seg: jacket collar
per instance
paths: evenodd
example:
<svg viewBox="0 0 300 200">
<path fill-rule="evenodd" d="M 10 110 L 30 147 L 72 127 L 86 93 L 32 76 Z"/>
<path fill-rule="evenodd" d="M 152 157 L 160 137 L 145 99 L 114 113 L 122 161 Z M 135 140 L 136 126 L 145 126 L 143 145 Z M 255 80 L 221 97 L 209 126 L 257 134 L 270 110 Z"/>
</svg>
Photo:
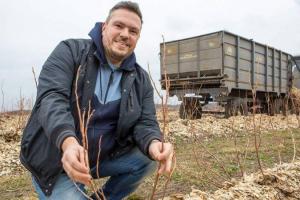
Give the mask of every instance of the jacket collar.
<svg viewBox="0 0 300 200">
<path fill-rule="evenodd" d="M 104 23 L 98 22 L 97 22 L 94 27 L 89 33 L 89 35 L 91 38 L 97 49 L 95 53 L 96 57 L 104 64 L 106 64 L 108 63 L 104 52 L 104 49 L 102 41 L 102 24 Z M 120 67 L 120 69 L 128 71 L 130 71 L 134 70 L 136 62 L 136 58 L 134 53 L 133 52 L 130 56 L 123 61 Z"/>
</svg>

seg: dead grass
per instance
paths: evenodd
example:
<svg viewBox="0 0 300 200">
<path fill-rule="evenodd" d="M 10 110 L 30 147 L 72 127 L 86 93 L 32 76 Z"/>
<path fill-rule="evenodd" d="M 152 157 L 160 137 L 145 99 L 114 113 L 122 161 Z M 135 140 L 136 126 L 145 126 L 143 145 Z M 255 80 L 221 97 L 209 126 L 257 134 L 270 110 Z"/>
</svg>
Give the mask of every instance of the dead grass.
<svg viewBox="0 0 300 200">
<path fill-rule="evenodd" d="M 224 171 L 220 165 L 211 154 L 216 156 L 225 168 L 232 178 L 240 179 L 240 173 L 236 158 L 236 148 L 242 152 L 249 139 L 249 148 L 247 148 L 247 155 L 244 164 L 246 175 L 259 170 L 258 169 L 253 136 L 247 129 L 238 131 L 237 138 L 237 147 L 234 146 L 234 140 L 232 136 L 221 137 L 220 135 L 209 135 L 209 137 L 204 137 L 200 134 L 197 138 L 193 138 L 186 136 L 189 134 L 171 136 L 176 150 L 177 162 L 177 166 L 167 190 L 166 195 L 177 193 L 190 193 L 192 187 L 205 191 L 215 191 L 225 181 L 230 179 L 224 175 Z M 278 148 L 280 152 L 282 162 L 292 162 L 294 152 L 292 134 L 287 130 L 271 130 L 261 133 L 260 159 L 261 159 L 263 168 L 273 167 L 275 163 L 279 163 Z M 12 170 L 12 172 L 6 175 L 0 176 L 0 192 L 1 200 L 12 199 L 37 199 L 32 187 L 30 178 L 27 172 L 18 170 Z M 129 199 L 133 200 L 146 199 L 149 197 L 153 184 L 154 176 L 147 178 L 139 188 Z M 291 130 L 294 136 L 296 149 L 300 149 L 300 130 L 295 128 Z M 157 193 L 155 197 L 156 199 L 162 196 L 164 180 L 162 180 L 158 186 Z M 11 141 L 7 143 L 11 146 L 18 146 L 20 141 Z M 171 121 L 176 119 L 176 115 L 172 110 L 171 117 Z M 202 165 L 196 163 L 195 154 Z M 17 159 L 17 155 L 12 155 L 15 159 Z M 2 130 L 2 133 L 9 133 L 6 131 Z M 193 149 L 197 149 L 194 155 Z M 1 123 L 7 122 L 2 119 Z M 5 137 L 0 137 L 2 141 Z M 296 155 L 299 159 L 298 151 Z M 224 120 L 215 118 L 215 120 Z"/>
<path fill-rule="evenodd" d="M 8 175 L 0 177 L 0 192 L 1 200 L 38 200 L 37 196 L 34 191 L 31 182 L 30 176 L 27 172 L 19 175 Z"/>
</svg>

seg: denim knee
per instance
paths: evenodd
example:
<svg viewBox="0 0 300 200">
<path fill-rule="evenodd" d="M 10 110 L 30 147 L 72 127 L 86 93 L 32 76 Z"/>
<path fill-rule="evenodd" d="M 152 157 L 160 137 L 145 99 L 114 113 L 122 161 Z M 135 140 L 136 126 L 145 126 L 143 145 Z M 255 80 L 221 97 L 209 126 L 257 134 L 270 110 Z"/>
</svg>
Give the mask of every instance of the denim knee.
<svg viewBox="0 0 300 200">
<path fill-rule="evenodd" d="M 151 160 L 147 163 L 146 168 L 146 170 L 145 170 L 147 173 L 147 175 L 154 173 L 157 168 L 158 164 L 157 161 Z"/>
<path fill-rule="evenodd" d="M 143 174 L 144 177 L 145 176 L 149 175 L 154 172 L 157 167 L 157 161 L 152 160 L 145 155 L 141 152 L 138 149 L 138 153 L 136 152 L 134 153 L 138 154 L 137 158 L 138 158 L 135 163 L 136 164 L 132 166 L 132 171 L 130 172 L 134 175 L 141 174 Z"/>
</svg>

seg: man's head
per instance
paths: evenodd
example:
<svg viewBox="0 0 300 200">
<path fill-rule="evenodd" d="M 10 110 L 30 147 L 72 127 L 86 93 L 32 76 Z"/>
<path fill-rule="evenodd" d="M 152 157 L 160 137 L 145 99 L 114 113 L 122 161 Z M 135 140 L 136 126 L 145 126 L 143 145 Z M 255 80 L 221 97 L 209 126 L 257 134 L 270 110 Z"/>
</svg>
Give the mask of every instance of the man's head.
<svg viewBox="0 0 300 200">
<path fill-rule="evenodd" d="M 140 36 L 142 25 L 142 15 L 138 6 L 138 4 L 128 1 L 124 1 L 117 4 L 110 10 L 109 15 L 106 20 L 102 27 L 102 33 L 103 37 L 102 39 L 105 51 L 106 56 L 109 60 L 111 62 L 118 65 L 131 54 L 134 50 L 137 42 Z"/>
</svg>

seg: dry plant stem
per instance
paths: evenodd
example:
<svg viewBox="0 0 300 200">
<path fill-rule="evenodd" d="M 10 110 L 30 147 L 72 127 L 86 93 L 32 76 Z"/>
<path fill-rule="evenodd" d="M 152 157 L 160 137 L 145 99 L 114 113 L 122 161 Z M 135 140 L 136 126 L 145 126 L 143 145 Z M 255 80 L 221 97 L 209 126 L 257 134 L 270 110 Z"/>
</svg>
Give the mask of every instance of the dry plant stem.
<svg viewBox="0 0 300 200">
<path fill-rule="evenodd" d="M 163 114 L 163 125 L 162 140 L 162 148 L 161 152 L 163 152 L 164 148 L 164 139 L 165 123 L 166 123 L 165 118 L 165 111 L 164 107 L 165 105 L 162 97 L 161 99 L 162 108 Z M 157 172 L 155 176 L 154 186 L 153 187 L 150 199 L 153 200 L 154 198 L 155 193 L 157 186 L 160 175 L 158 172 L 158 169 Z M 159 163 L 158 168 L 159 169 L 161 165 L 161 163 Z"/>
<path fill-rule="evenodd" d="M 278 139 L 277 142 L 278 142 L 277 149 L 279 163 L 280 165 L 282 164 L 281 151 L 280 146 L 281 142 L 279 140 L 281 139 Z M 270 104 L 272 103 L 270 99 L 269 95 L 267 95 L 267 99 L 268 111 L 269 116 L 271 112 L 270 109 Z M 274 118 L 270 117 L 269 118 L 269 122 L 271 126 L 272 130 L 275 130 L 272 119 Z"/>
<path fill-rule="evenodd" d="M 237 147 L 237 131 L 235 131 L 234 126 L 234 119 L 233 117 L 232 123 L 232 127 L 231 127 L 233 135 L 234 135 L 234 142 L 236 157 L 239 169 L 240 169 L 241 173 L 241 177 L 244 177 L 244 171 L 243 166 L 240 161 L 240 152 Z"/>
<path fill-rule="evenodd" d="M 87 132 L 89 120 L 90 120 L 92 116 L 94 111 L 91 112 L 91 108 L 90 101 L 89 102 L 89 106 L 87 114 L 85 109 L 82 114 L 79 103 L 79 99 L 77 91 L 78 82 L 79 74 L 81 67 L 82 66 L 79 66 L 77 72 L 75 83 L 75 91 L 76 103 L 79 121 L 80 130 L 82 138 L 83 147 L 85 152 L 84 155 L 84 160 L 87 167 L 90 173 L 90 169 L 88 155 L 88 151 Z M 99 196 L 97 192 L 97 189 L 93 180 L 91 180 L 91 188 L 95 194 L 97 199 L 101 199 Z"/>
<path fill-rule="evenodd" d="M 99 172 L 100 158 L 101 152 L 101 148 L 102 136 L 101 134 L 99 141 L 98 140 L 98 145 L 99 149 L 97 157 L 96 172 L 98 180 L 100 177 Z M 102 188 L 97 186 L 98 189 L 99 187 L 99 191 L 103 199 L 106 200 L 105 196 L 103 192 Z"/>
<path fill-rule="evenodd" d="M 97 187 L 94 181 L 92 179 L 91 184 L 91 188 L 95 195 L 96 195 L 96 199 L 99 200 L 101 200 L 101 197 L 99 196 Z"/>
<path fill-rule="evenodd" d="M 257 159 L 259 167 L 260 170 L 263 176 L 264 176 L 264 174 L 261 163 L 259 156 L 259 147 L 257 139 L 256 128 L 255 118 L 256 110 L 256 93 L 255 89 L 252 89 L 253 105 L 253 131 L 254 135 L 255 149 Z"/>
<path fill-rule="evenodd" d="M 162 96 L 159 92 L 153 79 L 151 74 L 150 69 L 149 62 L 148 65 L 147 65 L 149 77 L 155 90 L 157 94 L 160 98 L 161 100 L 162 98 Z"/>
<path fill-rule="evenodd" d="M 75 186 L 79 192 L 89 200 L 94 200 L 91 198 L 84 192 L 79 188 L 75 181 L 72 181 Z"/>
<path fill-rule="evenodd" d="M 248 151 L 247 151 L 249 147 L 250 141 L 249 137 L 247 140 L 247 143 L 243 154 L 244 154 L 243 162 L 243 166 L 247 165 L 246 164 L 247 155 Z"/>
<path fill-rule="evenodd" d="M 279 163 L 281 166 L 282 163 L 281 152 L 279 148 L 278 149 L 278 153 Z"/>
<path fill-rule="evenodd" d="M 289 132 L 291 134 L 293 146 L 293 156 L 292 163 L 294 163 L 296 156 L 296 150 L 297 152 L 296 147 L 296 145 L 294 136 L 293 132 L 289 126 L 288 120 L 288 116 L 287 115 L 286 120 Z"/>
<path fill-rule="evenodd" d="M 212 168 L 208 167 L 209 168 L 205 167 L 206 171 L 209 171 L 213 173 L 217 176 L 221 177 L 222 179 L 226 180 L 231 177 L 230 176 L 226 170 L 224 166 L 219 160 L 216 156 L 209 152 L 201 141 L 200 142 L 200 143 L 205 151 L 207 153 L 216 160 L 218 165 L 221 166 L 221 167 L 225 173 L 227 177 L 224 177 L 212 170 Z M 193 139 L 194 137 L 194 142 L 195 144 L 197 140 L 197 136 L 195 134 L 195 130 L 194 125 L 191 120 L 190 123 L 190 129 L 189 129 L 192 136 Z M 201 168 L 201 166 L 198 158 L 196 152 L 195 148 L 193 145 L 192 150 L 198 167 Z M 210 177 L 205 174 L 206 178 L 211 181 L 209 182 L 212 183 L 213 183 L 215 187 L 219 188 L 222 186 L 219 184 L 215 183 L 215 181 L 210 178 Z M 192 106 L 193 110 L 191 114 L 190 112 L 191 118 L 195 114 L 197 106 L 197 102 L 193 102 L 195 103 Z M 201 83 L 199 90 L 202 88 L 202 84 Z M 205 166 L 206 166 L 206 164 L 202 165 Z"/>
<path fill-rule="evenodd" d="M 297 108 L 295 105 L 294 98 L 291 98 L 292 105 L 294 109 L 296 112 L 296 113 L 299 112 L 299 105 Z M 298 114 L 296 114 L 296 116 L 298 123 L 298 128 L 300 128 L 300 119 Z"/>
<path fill-rule="evenodd" d="M 81 66 L 78 67 L 78 68 L 75 84 L 75 89 L 76 103 L 79 120 L 80 128 L 81 133 L 83 131 L 82 128 L 83 126 L 82 121 L 81 110 L 79 104 L 79 98 L 77 93 L 78 79 L 79 72 L 81 68 Z"/>
<path fill-rule="evenodd" d="M 101 152 L 101 148 L 102 134 L 98 142 L 99 152 L 98 150 L 97 161 L 96 170 L 97 178 L 99 179 L 100 178 L 99 171 L 99 167 L 100 161 L 99 163 L 100 159 L 99 161 Z"/>
<path fill-rule="evenodd" d="M 244 163 L 242 164 L 244 168 L 245 165 L 246 167 L 246 162 L 248 150 L 249 149 L 250 139 L 249 134 L 246 134 L 247 138 L 247 142 L 245 147 L 244 148 L 242 155 L 243 155 L 243 159 L 241 163 Z M 245 125 L 246 129 L 245 127 L 246 130 L 246 133 L 250 132 L 249 128 L 248 130 L 247 122 L 246 118 L 242 118 L 244 119 L 244 124 L 247 124 Z M 243 168 L 244 173 L 243 171 L 244 175 L 245 173 L 245 169 Z M 244 176 L 243 177 L 244 179 Z"/>
<path fill-rule="evenodd" d="M 165 80 L 166 90 L 165 98 L 163 98 L 163 96 L 158 93 L 161 99 L 162 110 L 163 114 L 163 122 L 162 141 L 162 147 L 161 152 L 165 151 L 164 150 L 164 145 L 165 139 L 166 129 L 168 122 L 167 115 L 168 117 L 168 109 L 167 105 L 169 94 L 170 82 L 167 76 L 167 73 L 165 65 L 165 47 L 164 36 L 162 36 L 163 40 L 163 64 L 162 64 L 164 71 L 164 76 Z M 155 178 L 155 180 L 151 195 L 150 199 L 153 200 L 158 182 L 160 175 L 157 170 L 157 172 Z M 151 76 L 150 75 L 151 80 L 153 83 L 156 90 L 157 93 L 158 91 Z M 165 185 L 164 190 L 164 194 L 167 187 L 167 185 Z M 158 168 L 159 169 L 161 165 L 161 163 L 159 163 Z M 170 179 L 171 177 L 172 176 L 167 177 Z M 148 68 L 149 70 L 149 65 Z"/>
<path fill-rule="evenodd" d="M 254 83 L 251 84 L 251 80 L 250 83 L 251 86 L 252 84 L 252 90 L 253 106 L 253 130 L 254 134 L 255 150 L 257 159 L 259 167 L 260 170 L 264 178 L 264 175 L 261 163 L 259 156 L 259 147 L 257 139 L 256 128 L 255 118 L 256 110 L 256 95 L 257 81 L 256 83 L 254 79 Z M 256 71 L 258 66 L 256 64 Z M 250 70 L 249 73 L 250 75 Z M 255 62 L 257 62 L 256 60 Z M 254 84 L 255 82 L 255 86 Z"/>
<path fill-rule="evenodd" d="M 214 169 L 210 167 L 206 167 L 207 165 L 206 163 L 202 162 L 205 167 L 206 171 L 209 171 L 215 174 L 215 175 L 220 177 L 226 181 L 226 179 L 227 181 L 229 177 L 230 179 L 230 176 L 225 169 L 225 167 L 221 168 L 224 170 L 225 170 L 225 174 L 229 176 L 225 177 L 224 177 L 219 174 L 218 174 L 213 170 L 211 169 Z M 193 142 L 196 143 L 197 141 L 197 136 L 195 134 L 195 127 L 193 122 L 191 120 L 190 123 L 190 130 L 189 128 L 192 138 L 193 138 Z M 198 167 L 199 167 L 200 170 L 201 166 L 198 158 L 197 155 L 195 147 L 195 145 L 193 145 L 192 148 L 193 153 Z M 204 145 L 204 144 L 201 143 L 202 147 L 204 148 L 206 153 L 208 152 L 206 151 L 208 151 Z M 213 156 L 211 157 L 213 157 L 218 160 L 218 159 Z M 213 154 L 209 153 L 207 153 L 211 155 Z"/>
<path fill-rule="evenodd" d="M 228 173 L 225 167 L 221 161 L 212 153 L 208 150 L 207 149 L 202 142 L 198 140 L 200 145 L 203 147 L 204 151 L 210 155 L 212 157 L 213 157 L 216 162 L 223 170 L 225 174 L 228 178 L 231 178 L 230 174 Z"/>
<path fill-rule="evenodd" d="M 297 150 L 296 149 L 296 145 L 293 132 L 290 130 L 291 136 L 292 136 L 293 148 L 293 157 L 292 162 L 293 164 L 296 158 L 296 154 Z"/>
<path fill-rule="evenodd" d="M 203 168 L 202 167 L 203 165 L 206 172 L 210 172 L 217 176 L 221 178 L 225 181 L 229 180 L 228 179 L 227 177 L 222 176 L 212 169 L 212 167 L 208 166 L 210 164 L 208 164 L 203 161 L 202 160 L 202 165 L 201 165 L 199 160 L 197 156 L 197 152 L 196 151 L 194 146 L 192 149 L 196 163 L 199 169 Z M 203 175 L 207 176 L 205 177 L 211 181 L 211 178 L 210 177 L 206 175 L 206 173 Z M 213 180 L 212 182 L 214 183 Z"/>
<path fill-rule="evenodd" d="M 15 134 L 17 134 L 17 133 L 24 125 L 25 121 L 23 119 L 24 115 L 25 103 L 25 99 L 22 95 L 22 90 L 20 89 L 18 105 L 18 111 L 19 113 L 17 122 L 15 130 Z"/>
<path fill-rule="evenodd" d="M 298 123 L 298 128 L 300 128 L 300 120 L 298 112 L 299 112 L 299 105 L 296 107 L 293 96 L 291 99 L 293 109 L 296 111 L 296 116 Z"/>
<path fill-rule="evenodd" d="M 1 111 L 0 112 L 5 112 L 4 106 L 4 102 L 5 98 L 3 97 L 5 97 L 2 83 L 1 86 L 2 100 Z"/>
<path fill-rule="evenodd" d="M 176 165 L 176 159 L 175 152 L 172 158 L 172 164 L 173 162 L 172 167 L 172 168 L 170 173 L 164 185 L 163 194 L 162 200 L 164 200 L 165 195 L 167 187 L 169 183 L 173 173 L 174 173 Z"/>
<path fill-rule="evenodd" d="M 38 87 L 36 76 L 35 72 L 34 67 L 32 67 L 32 71 L 34 78 L 34 80 L 36 88 Z"/>
<path fill-rule="evenodd" d="M 215 179 L 210 177 L 210 175 L 207 175 L 205 172 L 204 174 L 207 180 L 209 180 L 209 184 L 211 184 L 212 183 L 216 188 L 220 188 L 223 186 L 217 182 L 216 181 Z M 199 159 L 198 160 L 197 156 L 195 156 L 195 159 L 198 167 L 201 169 L 201 165 Z M 211 170 L 211 168 L 206 168 L 204 169 L 209 169 L 205 171 L 210 171 L 214 173 L 215 175 L 219 176 L 215 171 Z M 205 166 L 206 166 L 205 162 L 204 165 Z M 220 176 L 221 177 L 223 178 L 224 177 Z M 226 180 L 225 178 L 224 180 Z"/>
</svg>

